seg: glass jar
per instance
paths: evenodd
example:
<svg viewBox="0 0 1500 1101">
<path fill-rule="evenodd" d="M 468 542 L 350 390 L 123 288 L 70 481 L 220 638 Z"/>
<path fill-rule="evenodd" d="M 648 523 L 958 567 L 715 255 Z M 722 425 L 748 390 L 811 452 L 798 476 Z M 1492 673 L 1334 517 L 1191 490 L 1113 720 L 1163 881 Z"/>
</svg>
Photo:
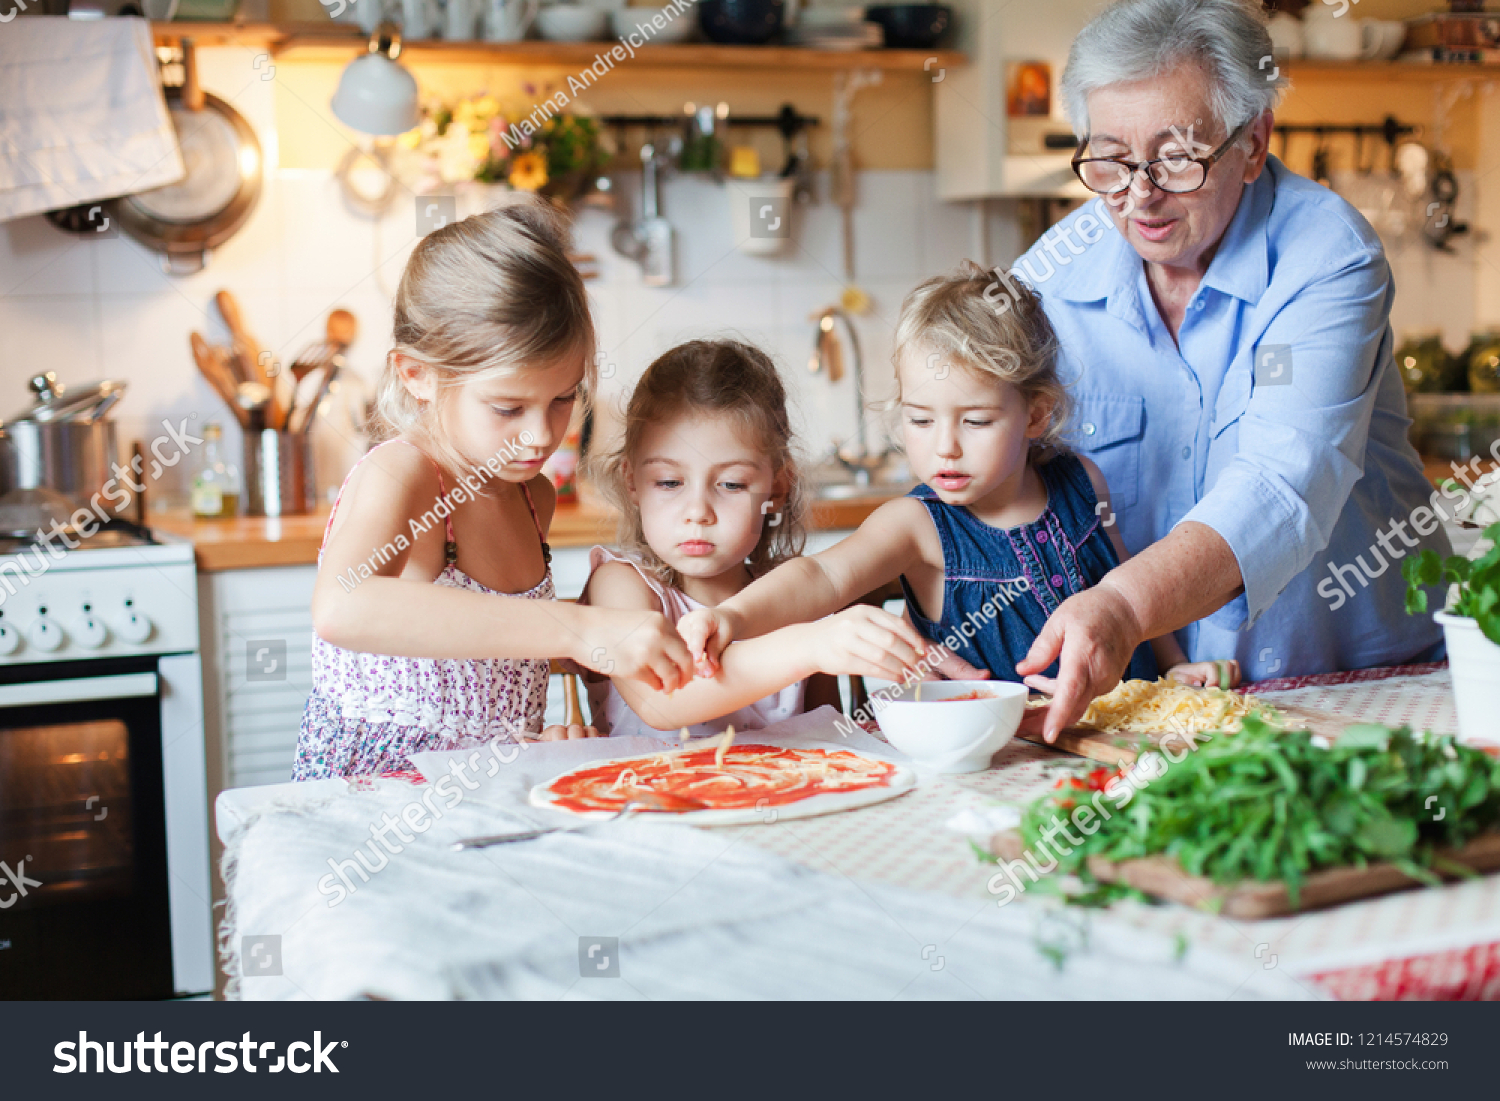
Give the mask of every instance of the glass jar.
<svg viewBox="0 0 1500 1101">
<path fill-rule="evenodd" d="M 1466 364 L 1471 390 L 1480 393 L 1500 393 L 1500 329 L 1492 329 L 1475 334 L 1466 353 Z"/>
<path fill-rule="evenodd" d="M 1439 393 L 1450 389 L 1454 376 L 1452 359 L 1442 344 L 1439 334 L 1435 330 L 1409 334 L 1394 356 L 1407 393 Z"/>
</svg>

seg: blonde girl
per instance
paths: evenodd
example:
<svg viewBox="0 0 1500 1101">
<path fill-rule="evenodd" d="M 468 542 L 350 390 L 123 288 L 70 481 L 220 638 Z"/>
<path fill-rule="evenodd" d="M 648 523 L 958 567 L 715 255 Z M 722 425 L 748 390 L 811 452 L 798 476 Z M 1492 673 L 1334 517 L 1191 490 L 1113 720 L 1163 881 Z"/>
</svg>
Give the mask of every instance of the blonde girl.
<svg viewBox="0 0 1500 1101">
<path fill-rule="evenodd" d="M 581 607 L 555 601 L 546 536 L 556 497 L 540 466 L 562 440 L 575 404 L 591 382 L 595 337 L 582 280 L 565 255 L 566 229 L 555 211 L 541 199 L 530 199 L 446 226 L 422 239 L 406 265 L 395 299 L 393 343 L 379 386 L 378 423 L 386 442 L 371 450 L 348 476 L 328 522 L 313 601 L 313 686 L 300 731 L 294 779 L 367 774 L 405 767 L 410 752 L 504 739 L 580 737 L 585 729 L 542 728 L 550 657 L 570 658 L 589 668 L 609 661 L 616 674 L 669 690 L 693 676 L 688 652 L 664 617 Z"/>
<path fill-rule="evenodd" d="M 729 340 L 688 342 L 665 353 L 646 370 L 629 401 L 621 447 L 592 464 L 594 478 L 620 511 L 619 551 L 595 546 L 590 557 L 593 571 L 582 601 L 595 606 L 676 620 L 696 609 L 713 607 L 743 591 L 757 577 L 800 554 L 804 540 L 805 502 L 792 451 L 793 443 L 784 387 L 770 358 L 751 345 Z M 922 642 L 908 624 L 878 609 L 859 606 L 819 622 L 794 626 L 728 648 L 716 676 L 699 679 L 669 694 L 616 670 L 589 683 L 592 718 L 602 732 L 674 738 L 682 726 L 696 727 L 694 734 L 719 733 L 728 723 L 740 730 L 758 729 L 824 703 L 838 704 L 836 684 L 824 674 L 856 673 L 895 678 L 915 662 Z"/>
<path fill-rule="evenodd" d="M 996 311 L 986 295 L 992 276 L 969 263 L 953 274 L 928 280 L 913 290 L 903 305 L 894 345 L 902 441 L 913 473 L 923 484 L 878 508 L 852 536 L 818 555 L 789 562 L 717 607 L 696 611 L 678 625 L 690 647 L 708 663 L 729 639 L 754 637 L 801 618 L 823 614 L 899 577 L 911 620 L 928 644 L 953 639 L 961 662 L 1011 681 L 1052 611 L 1072 593 L 1097 584 L 1128 555 L 1113 525 L 1108 486 L 1096 465 L 1062 445 L 1069 399 L 1057 371 L 1057 340 L 1035 293 L 1018 284 L 1011 309 Z M 1201 683 L 1221 675 L 1212 663 L 1189 664 L 1171 635 L 1138 646 L 1126 677 L 1155 680 L 1159 668 L 1186 682 Z M 1032 686 L 1050 691 L 1056 667 L 1026 680 Z"/>
</svg>

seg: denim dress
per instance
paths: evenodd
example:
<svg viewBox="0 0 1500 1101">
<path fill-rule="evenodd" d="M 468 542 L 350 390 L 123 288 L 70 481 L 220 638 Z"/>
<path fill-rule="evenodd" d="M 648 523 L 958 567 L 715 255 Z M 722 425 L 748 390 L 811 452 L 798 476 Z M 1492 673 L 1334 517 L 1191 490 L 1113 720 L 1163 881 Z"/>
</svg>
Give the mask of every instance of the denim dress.
<svg viewBox="0 0 1500 1101">
<path fill-rule="evenodd" d="M 1020 681 L 1014 665 L 1022 661 L 1050 615 L 1066 598 L 1095 584 L 1120 562 L 1096 507 L 1097 499 L 1085 468 L 1075 455 L 1062 453 L 1035 467 L 1047 491 L 1047 505 L 1038 520 L 1004 530 L 978 520 L 966 507 L 945 505 L 928 485 L 919 485 L 908 494 L 924 503 L 940 538 L 944 559 L 944 597 L 940 620 L 927 619 L 904 575 L 900 580 L 911 618 L 919 632 L 930 641 L 947 643 L 961 659 L 989 671 L 996 680 Z M 1155 680 L 1160 674 L 1149 642 L 1136 648 L 1124 678 Z M 1057 661 L 1044 674 L 1057 676 Z"/>
</svg>

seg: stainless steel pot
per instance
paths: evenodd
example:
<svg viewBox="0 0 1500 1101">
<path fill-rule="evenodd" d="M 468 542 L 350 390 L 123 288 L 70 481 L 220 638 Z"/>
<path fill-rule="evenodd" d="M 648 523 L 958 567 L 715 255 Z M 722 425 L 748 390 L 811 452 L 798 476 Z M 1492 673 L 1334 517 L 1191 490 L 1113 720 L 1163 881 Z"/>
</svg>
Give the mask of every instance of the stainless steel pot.
<svg viewBox="0 0 1500 1101">
<path fill-rule="evenodd" d="M 0 499 L 18 491 L 46 490 L 67 497 L 81 506 L 100 492 L 114 475 L 111 466 L 118 458 L 115 424 L 105 416 L 125 392 L 125 381 L 106 380 L 79 386 L 63 386 L 50 371 L 29 381 L 35 399 L 30 409 L 0 424 Z"/>
</svg>

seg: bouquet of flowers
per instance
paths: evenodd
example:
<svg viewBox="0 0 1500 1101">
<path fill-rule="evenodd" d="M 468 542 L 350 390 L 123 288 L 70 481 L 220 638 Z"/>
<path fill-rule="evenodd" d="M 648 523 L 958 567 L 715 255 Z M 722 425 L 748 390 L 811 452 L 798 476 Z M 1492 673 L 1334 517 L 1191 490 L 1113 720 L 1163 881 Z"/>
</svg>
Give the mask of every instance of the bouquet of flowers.
<svg viewBox="0 0 1500 1101">
<path fill-rule="evenodd" d="M 484 93 L 451 103 L 434 102 L 424 107 L 421 124 L 396 139 L 402 163 L 400 173 L 420 195 L 465 183 L 505 184 L 516 190 L 537 192 L 566 202 L 584 193 L 608 158 L 602 146 L 600 126 L 591 116 L 556 112 L 540 119 L 537 110 L 523 127 L 517 115 L 506 113 L 494 95 Z"/>
</svg>

